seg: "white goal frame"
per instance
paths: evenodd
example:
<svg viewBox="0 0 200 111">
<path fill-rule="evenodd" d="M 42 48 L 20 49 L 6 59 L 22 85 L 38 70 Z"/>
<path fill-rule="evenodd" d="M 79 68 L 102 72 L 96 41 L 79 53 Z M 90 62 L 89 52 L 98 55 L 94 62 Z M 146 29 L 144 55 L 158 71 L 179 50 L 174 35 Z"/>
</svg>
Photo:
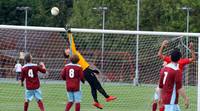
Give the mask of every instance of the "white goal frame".
<svg viewBox="0 0 200 111">
<path fill-rule="evenodd" d="M 198 52 L 200 52 L 200 33 L 192 33 L 176 32 L 164 32 L 148 31 L 135 31 L 119 30 L 110 30 L 94 29 L 85 29 L 75 28 L 71 28 L 71 31 L 74 32 L 92 33 L 109 34 L 124 34 L 141 35 L 150 35 L 170 36 L 191 36 L 198 37 Z M 0 29 L 16 29 L 25 30 L 29 30 L 46 31 L 65 32 L 67 31 L 63 28 L 49 27 L 44 27 L 28 26 L 22 26 L 6 25 L 0 25 Z M 197 103 L 197 111 L 200 111 L 200 54 L 198 54 L 198 84 Z"/>
</svg>

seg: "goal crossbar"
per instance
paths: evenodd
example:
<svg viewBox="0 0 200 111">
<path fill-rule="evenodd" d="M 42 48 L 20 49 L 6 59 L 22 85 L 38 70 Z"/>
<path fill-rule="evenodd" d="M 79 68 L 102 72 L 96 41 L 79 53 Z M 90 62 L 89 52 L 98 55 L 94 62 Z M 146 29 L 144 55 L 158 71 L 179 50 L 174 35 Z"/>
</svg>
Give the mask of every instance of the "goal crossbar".
<svg viewBox="0 0 200 111">
<path fill-rule="evenodd" d="M 125 34 L 129 35 L 127 34 L 138 35 L 151 35 L 168 36 L 191 36 L 200 37 L 200 33 L 193 33 L 177 32 L 166 32 L 150 31 L 138 31 L 122 30 L 107 30 L 103 29 L 105 30 L 99 29 L 88 29 L 74 28 L 69 29 L 73 32 L 82 33 L 94 33 L 115 34 Z M 66 32 L 65 28 L 48 27 L 44 27 L 30 26 L 23 26 L 7 25 L 0 25 L 0 28 L 3 29 L 9 29 L 24 30 L 28 30 L 45 31 L 49 31 L 62 32 Z"/>
<path fill-rule="evenodd" d="M 167 32 L 149 31 L 139 31 L 121 30 L 111 30 L 93 29 L 86 29 L 74 28 L 69 29 L 73 32 L 80 33 L 91 33 L 108 34 L 122 34 L 129 35 L 127 34 L 136 35 L 146 35 L 163 36 L 181 36 L 185 36 L 198 37 L 198 53 L 200 52 L 200 33 L 194 33 L 176 32 Z M 6 29 L 23 30 L 41 31 L 62 32 L 66 32 L 65 28 L 47 27 L 28 26 L 24 26 L 8 25 L 0 25 L 0 29 Z M 198 92 L 197 95 L 198 95 L 197 100 L 197 111 L 200 111 L 200 79 L 200 54 L 198 54 Z"/>
</svg>

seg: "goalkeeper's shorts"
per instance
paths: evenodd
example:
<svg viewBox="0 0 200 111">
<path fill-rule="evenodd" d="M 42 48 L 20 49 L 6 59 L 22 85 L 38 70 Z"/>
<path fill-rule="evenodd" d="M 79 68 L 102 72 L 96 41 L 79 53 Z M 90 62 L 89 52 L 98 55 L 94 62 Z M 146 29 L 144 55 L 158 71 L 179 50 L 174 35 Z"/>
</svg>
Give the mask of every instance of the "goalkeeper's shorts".
<svg viewBox="0 0 200 111">
<path fill-rule="evenodd" d="M 100 83 L 96 77 L 94 73 L 91 69 L 87 68 L 83 71 L 84 75 L 85 79 L 86 79 L 92 88 L 98 89 L 102 88 Z"/>
</svg>

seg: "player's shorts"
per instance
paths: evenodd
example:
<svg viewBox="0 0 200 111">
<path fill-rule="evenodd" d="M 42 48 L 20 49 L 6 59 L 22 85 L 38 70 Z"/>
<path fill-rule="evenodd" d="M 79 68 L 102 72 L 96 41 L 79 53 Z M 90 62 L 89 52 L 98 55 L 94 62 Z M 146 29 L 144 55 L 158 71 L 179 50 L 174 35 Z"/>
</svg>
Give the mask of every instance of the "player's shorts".
<svg viewBox="0 0 200 111">
<path fill-rule="evenodd" d="M 173 104 L 175 105 L 165 105 L 164 107 L 164 111 L 181 111 L 179 105 L 177 104 Z"/>
<path fill-rule="evenodd" d="M 28 101 L 32 101 L 32 100 L 34 97 L 36 101 L 42 100 L 42 93 L 40 89 L 31 90 L 27 90 L 26 88 L 25 93 L 25 100 Z"/>
<path fill-rule="evenodd" d="M 75 92 L 67 92 L 68 100 L 69 102 L 73 102 L 80 103 L 82 98 L 82 92 L 81 91 L 77 91 Z"/>
<path fill-rule="evenodd" d="M 160 93 L 158 88 L 156 88 L 154 95 L 154 100 L 159 100 L 160 98 Z"/>
<path fill-rule="evenodd" d="M 156 91 L 154 94 L 154 100 L 159 100 L 160 97 L 158 93 Z"/>
</svg>

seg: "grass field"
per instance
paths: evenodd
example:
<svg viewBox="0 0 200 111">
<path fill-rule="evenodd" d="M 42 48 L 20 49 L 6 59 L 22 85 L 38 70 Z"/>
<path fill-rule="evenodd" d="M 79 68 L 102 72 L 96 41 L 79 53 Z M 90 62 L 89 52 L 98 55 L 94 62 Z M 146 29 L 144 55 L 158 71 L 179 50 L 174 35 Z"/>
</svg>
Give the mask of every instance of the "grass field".
<svg viewBox="0 0 200 111">
<path fill-rule="evenodd" d="M 108 93 L 117 96 L 118 98 L 117 100 L 112 102 L 106 103 L 103 97 L 99 93 L 98 97 L 100 102 L 105 106 L 103 110 L 104 111 L 151 111 L 151 103 L 154 91 L 155 86 L 149 85 L 134 87 L 136 86 L 128 85 L 104 84 L 103 86 Z M 21 111 L 23 110 L 23 106 L 24 88 L 19 86 L 19 84 L 15 83 L 1 83 L 0 81 L 0 111 Z M 66 92 L 64 83 L 48 83 L 46 84 L 42 83 L 41 88 L 43 95 L 44 102 L 46 109 L 46 111 L 64 111 L 65 105 L 67 100 L 66 96 Z M 92 98 L 90 94 L 90 89 L 88 85 L 82 85 L 83 97 L 83 99 L 81 105 L 81 111 L 99 111 L 101 110 L 97 109 L 90 104 L 94 101 L 92 101 Z M 196 93 L 197 95 L 197 88 L 195 87 L 187 87 L 187 92 L 190 98 L 190 108 L 186 110 L 184 109 L 183 104 L 181 99 L 180 101 L 182 111 L 196 111 L 197 98 Z M 39 111 L 39 110 L 35 101 L 32 101 L 29 108 L 29 111 Z"/>
</svg>

